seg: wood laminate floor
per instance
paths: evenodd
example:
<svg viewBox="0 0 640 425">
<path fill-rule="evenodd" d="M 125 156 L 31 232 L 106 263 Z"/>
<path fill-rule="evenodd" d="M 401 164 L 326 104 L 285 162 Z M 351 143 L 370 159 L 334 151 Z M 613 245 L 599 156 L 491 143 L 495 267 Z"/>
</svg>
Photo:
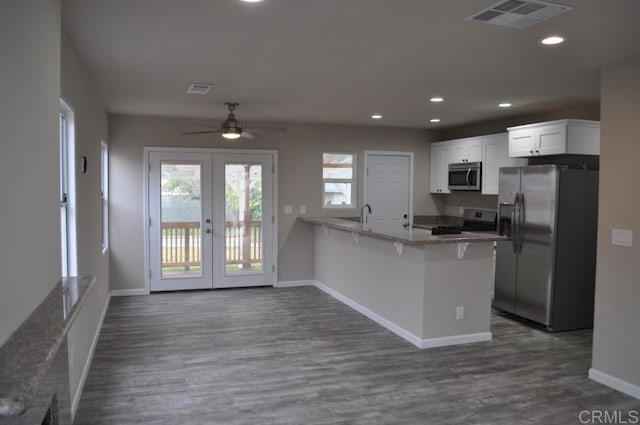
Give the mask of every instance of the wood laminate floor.
<svg viewBox="0 0 640 425">
<path fill-rule="evenodd" d="M 493 317 L 491 342 L 423 350 L 417 348 L 315 288 L 303 287 L 286 289 L 263 288 L 162 294 L 143 297 L 115 298 L 111 301 L 76 417 L 75 425 L 153 424 L 166 425 L 242 424 L 263 425 L 360 424 L 364 425 L 437 424 L 581 424 L 578 416 L 582 410 L 640 411 L 640 402 L 586 378 L 591 362 L 591 331 L 551 334 L 497 315 Z"/>
</svg>

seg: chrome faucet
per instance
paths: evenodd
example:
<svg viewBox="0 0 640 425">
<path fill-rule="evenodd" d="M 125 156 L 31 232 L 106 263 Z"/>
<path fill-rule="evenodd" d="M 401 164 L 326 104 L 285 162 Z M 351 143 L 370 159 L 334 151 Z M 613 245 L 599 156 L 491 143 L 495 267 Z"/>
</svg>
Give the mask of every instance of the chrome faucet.
<svg viewBox="0 0 640 425">
<path fill-rule="evenodd" d="M 368 210 L 368 214 L 372 214 L 372 209 L 370 205 L 368 204 L 364 204 L 361 208 L 361 215 L 360 220 L 361 224 L 366 224 L 365 217 L 365 212 L 364 214 L 365 208 Z"/>
</svg>

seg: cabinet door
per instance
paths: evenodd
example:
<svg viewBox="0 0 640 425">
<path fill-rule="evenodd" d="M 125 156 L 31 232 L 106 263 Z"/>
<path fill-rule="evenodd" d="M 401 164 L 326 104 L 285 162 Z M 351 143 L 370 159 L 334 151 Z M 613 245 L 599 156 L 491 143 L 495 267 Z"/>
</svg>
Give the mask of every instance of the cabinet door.
<svg viewBox="0 0 640 425">
<path fill-rule="evenodd" d="M 482 144 L 481 140 L 478 140 L 471 143 L 468 146 L 468 152 L 467 154 L 468 162 L 478 162 L 482 161 Z"/>
<path fill-rule="evenodd" d="M 430 193 L 450 193 L 448 189 L 448 165 L 450 161 L 450 156 L 451 148 L 443 144 L 438 145 L 431 145 L 430 174 Z"/>
<path fill-rule="evenodd" d="M 483 141 L 483 153 L 482 184 L 482 194 L 498 194 L 499 168 L 507 166 L 509 161 L 508 154 L 508 138 L 506 133 L 486 136 Z"/>
<path fill-rule="evenodd" d="M 452 147 L 451 156 L 450 160 L 452 163 L 469 162 L 478 162 L 482 160 L 482 140 L 478 137 L 473 139 L 463 139 L 450 142 Z"/>
<path fill-rule="evenodd" d="M 510 157 L 526 157 L 533 156 L 536 148 L 536 131 L 533 129 L 525 129 L 521 130 L 513 130 L 509 132 L 508 151 Z"/>
<path fill-rule="evenodd" d="M 499 170 L 501 167 L 522 166 L 527 165 L 527 160 L 518 158 L 510 158 L 508 153 L 509 149 L 509 139 L 507 133 L 503 133 L 484 136 L 482 142 L 483 165 L 482 172 L 482 194 L 495 195 L 499 194 Z"/>
<path fill-rule="evenodd" d="M 465 161 L 467 157 L 468 149 L 465 142 L 455 142 L 451 143 L 452 147 L 451 148 L 451 158 L 450 156 L 451 163 L 460 163 Z"/>
<path fill-rule="evenodd" d="M 550 155 L 563 154 L 567 152 L 567 142 L 566 125 L 561 125 L 557 126 L 544 127 L 537 130 L 537 145 L 535 148 L 535 155 Z"/>
</svg>

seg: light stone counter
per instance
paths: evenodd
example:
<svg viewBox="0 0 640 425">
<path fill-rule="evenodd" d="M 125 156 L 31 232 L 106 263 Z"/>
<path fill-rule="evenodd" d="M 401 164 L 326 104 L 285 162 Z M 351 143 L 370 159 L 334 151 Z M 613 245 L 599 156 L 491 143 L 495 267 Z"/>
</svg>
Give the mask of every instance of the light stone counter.
<svg viewBox="0 0 640 425">
<path fill-rule="evenodd" d="M 489 232 L 464 232 L 460 234 L 432 235 L 429 226 L 421 226 L 417 228 L 409 229 L 402 229 L 383 227 L 376 227 L 346 219 L 325 217 L 298 217 L 301 221 L 347 231 L 376 238 L 394 241 L 409 245 L 444 244 L 472 242 L 490 242 L 506 240 L 508 238 Z"/>
<path fill-rule="evenodd" d="M 62 361 L 66 367 L 66 337 L 73 322 L 95 282 L 93 277 L 63 278 L 45 299 L 0 348 L 0 423 L 5 423 L 2 418 L 21 416 L 32 406 L 34 398 L 41 388 L 43 381 L 54 364 Z M 68 371 L 65 377 L 66 388 L 68 388 Z M 62 394 L 67 399 L 69 394 Z"/>
</svg>

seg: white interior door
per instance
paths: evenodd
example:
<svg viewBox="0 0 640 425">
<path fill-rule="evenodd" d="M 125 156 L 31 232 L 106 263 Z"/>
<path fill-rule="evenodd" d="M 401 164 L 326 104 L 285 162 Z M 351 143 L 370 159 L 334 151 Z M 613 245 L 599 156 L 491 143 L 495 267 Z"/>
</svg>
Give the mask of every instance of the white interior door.
<svg viewBox="0 0 640 425">
<path fill-rule="evenodd" d="M 409 152 L 365 152 L 365 203 L 371 206 L 372 211 L 368 219 L 369 224 L 377 226 L 384 226 L 401 229 L 407 224 L 411 224 L 413 220 L 413 202 L 412 198 L 413 188 L 412 176 L 413 172 L 413 154 Z"/>
<path fill-rule="evenodd" d="M 149 151 L 148 198 L 149 230 L 148 235 L 149 283 L 150 292 L 264 285 L 273 285 L 275 262 L 273 245 L 274 237 L 274 153 L 230 153 L 202 150 L 181 152 L 169 151 Z"/>
</svg>

